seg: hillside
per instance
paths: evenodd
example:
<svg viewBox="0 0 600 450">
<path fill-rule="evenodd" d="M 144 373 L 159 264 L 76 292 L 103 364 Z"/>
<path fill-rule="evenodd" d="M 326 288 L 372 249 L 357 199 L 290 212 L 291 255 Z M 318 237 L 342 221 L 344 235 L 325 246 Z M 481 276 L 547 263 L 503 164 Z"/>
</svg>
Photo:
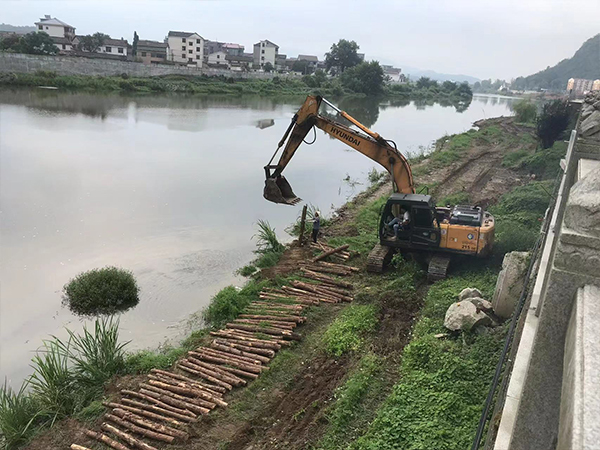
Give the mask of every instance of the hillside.
<svg viewBox="0 0 600 450">
<path fill-rule="evenodd" d="M 409 66 L 404 65 L 400 65 L 404 74 L 408 76 L 411 80 L 415 81 L 421 77 L 427 77 L 433 80 L 442 82 L 448 80 L 460 83 L 465 82 L 465 81 L 471 84 L 481 80 L 477 78 L 469 75 L 461 74 L 455 74 L 441 73 L 431 70 L 424 70 Z"/>
<path fill-rule="evenodd" d="M 566 88 L 567 81 L 572 78 L 596 79 L 600 78 L 600 33 L 584 43 L 571 58 L 565 59 L 554 66 L 526 77 L 520 77 L 515 80 L 513 84 L 513 88 L 518 89 L 532 89 L 541 88 L 557 90 L 562 90 Z"/>
<path fill-rule="evenodd" d="M 31 32 L 36 31 L 36 28 L 33 26 L 14 26 L 9 24 L 1 23 L 0 26 L 0 31 L 9 32 L 13 32 L 19 34 L 25 34 Z"/>
</svg>

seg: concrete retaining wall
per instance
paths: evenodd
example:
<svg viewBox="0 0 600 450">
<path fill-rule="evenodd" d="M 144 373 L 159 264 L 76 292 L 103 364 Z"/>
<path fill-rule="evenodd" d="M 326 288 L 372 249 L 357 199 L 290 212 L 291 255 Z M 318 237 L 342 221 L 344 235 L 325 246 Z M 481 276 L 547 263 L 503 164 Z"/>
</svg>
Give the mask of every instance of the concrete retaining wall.
<svg viewBox="0 0 600 450">
<path fill-rule="evenodd" d="M 214 69 L 200 69 L 186 66 L 159 64 L 148 65 L 137 62 L 87 58 L 83 57 L 53 56 L 32 55 L 0 52 L 0 72 L 33 73 L 39 70 L 52 71 L 60 75 L 97 75 L 106 76 L 126 74 L 138 77 L 151 77 L 167 75 L 188 75 L 197 76 L 201 75 L 214 76 L 222 75 L 228 77 L 238 78 L 267 79 L 273 78 L 276 74 L 257 72 L 242 72 Z"/>
</svg>

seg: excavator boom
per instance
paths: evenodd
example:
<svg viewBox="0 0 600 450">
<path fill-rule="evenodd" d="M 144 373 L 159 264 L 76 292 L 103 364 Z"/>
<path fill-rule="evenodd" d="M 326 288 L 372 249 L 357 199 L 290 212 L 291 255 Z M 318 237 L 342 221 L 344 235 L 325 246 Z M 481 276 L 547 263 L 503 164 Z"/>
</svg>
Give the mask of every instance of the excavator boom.
<svg viewBox="0 0 600 450">
<path fill-rule="evenodd" d="M 300 201 L 283 175 L 283 171 L 310 130 L 315 126 L 330 135 L 382 165 L 391 175 L 395 192 L 408 194 L 415 192 L 411 169 L 405 157 L 392 145 L 378 134 L 372 131 L 348 114 L 340 110 L 326 100 L 318 96 L 309 96 L 294 117 L 279 144 L 277 150 L 265 168 L 266 178 L 264 196 L 267 200 L 277 203 L 293 205 Z M 362 133 L 326 117 L 322 116 L 318 113 L 321 102 L 325 102 L 362 131 Z M 277 165 L 272 165 L 273 160 L 284 143 L 285 147 Z"/>
</svg>

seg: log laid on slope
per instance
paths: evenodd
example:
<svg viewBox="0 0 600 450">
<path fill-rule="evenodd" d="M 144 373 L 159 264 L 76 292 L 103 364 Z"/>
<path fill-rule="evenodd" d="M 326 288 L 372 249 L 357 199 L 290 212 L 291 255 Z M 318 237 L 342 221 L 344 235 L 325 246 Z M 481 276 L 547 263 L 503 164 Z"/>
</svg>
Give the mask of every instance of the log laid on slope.
<svg viewBox="0 0 600 450">
<path fill-rule="evenodd" d="M 353 285 L 350 283 L 342 280 L 338 280 L 327 275 L 320 273 L 312 271 L 306 268 L 301 268 L 304 277 L 312 279 L 319 281 L 323 283 L 329 284 L 343 288 L 348 289 L 353 289 Z"/>
<path fill-rule="evenodd" d="M 239 330 L 257 333 L 267 334 L 269 335 L 280 336 L 294 340 L 299 340 L 301 339 L 300 335 L 290 331 L 267 327 L 263 327 L 259 326 L 234 323 L 226 323 L 226 328 Z"/>
<path fill-rule="evenodd" d="M 182 440 L 187 440 L 189 437 L 188 433 L 171 427 L 154 422 L 148 421 L 148 420 L 119 408 L 113 410 L 113 414 L 136 425 L 164 434 L 169 435 Z"/>
<path fill-rule="evenodd" d="M 178 421 L 172 417 L 168 417 L 152 412 L 143 409 L 137 408 L 123 404 L 111 402 L 102 402 L 103 406 L 114 409 L 121 409 L 138 415 L 156 420 L 162 421 L 177 426 L 183 426 L 185 423 Z"/>
<path fill-rule="evenodd" d="M 231 366 L 236 367 L 247 372 L 258 374 L 262 372 L 261 368 L 255 365 L 247 364 L 231 359 L 221 357 L 203 352 L 194 352 L 190 354 L 192 354 L 195 358 L 212 363 Z"/>
<path fill-rule="evenodd" d="M 71 444 L 70 449 L 73 450 L 92 450 L 86 447 L 75 444 Z"/>
<path fill-rule="evenodd" d="M 247 352 L 240 350 L 230 346 L 226 345 L 219 344 L 215 339 L 211 344 L 211 348 L 236 355 L 242 356 L 249 357 L 260 360 L 262 363 L 266 364 L 270 362 L 270 358 L 268 357 L 259 355 L 255 353 Z"/>
<path fill-rule="evenodd" d="M 266 321 L 272 320 L 274 321 L 298 323 L 303 323 L 306 318 L 302 316 L 275 315 L 265 314 L 240 314 L 238 317 L 242 319 L 252 319 Z"/>
<path fill-rule="evenodd" d="M 240 341 L 224 338 L 222 339 L 216 339 L 212 342 L 225 346 L 243 351 L 247 353 L 251 353 L 269 358 L 273 358 L 275 355 L 275 350 L 260 348 L 253 346 L 251 342 L 250 345 L 241 344 Z"/>
<path fill-rule="evenodd" d="M 185 395 L 200 399 L 213 405 L 217 404 L 221 406 L 226 406 L 226 403 L 223 401 L 221 396 L 216 396 L 185 383 L 175 380 L 160 376 L 153 375 L 149 375 L 150 380 L 149 384 L 166 389 L 166 386 L 172 386 L 168 390 L 184 395 Z M 213 407 L 206 406 L 210 409 Z"/>
<path fill-rule="evenodd" d="M 232 390 L 234 386 L 238 386 L 242 384 L 238 382 L 232 383 L 231 380 L 225 378 L 220 374 L 213 371 L 209 371 L 195 364 L 189 360 L 182 360 L 177 363 L 177 367 L 181 370 L 193 375 L 200 377 L 206 380 L 224 387 L 228 390 Z"/>
<path fill-rule="evenodd" d="M 176 413 L 176 412 L 161 408 L 153 404 L 150 405 L 132 400 L 128 398 L 122 398 L 120 402 L 124 405 L 145 411 L 155 413 L 161 416 L 172 417 L 180 421 L 187 423 L 193 422 L 196 419 L 186 415 Z"/>
<path fill-rule="evenodd" d="M 214 395 L 220 396 L 228 390 L 222 387 L 201 382 L 182 375 L 171 372 L 165 371 L 158 369 L 151 369 L 151 373 L 161 375 L 185 382 L 186 382 L 192 385 L 203 389 Z"/>
<path fill-rule="evenodd" d="M 102 423 L 101 428 L 103 431 L 108 432 L 112 434 L 126 442 L 133 447 L 137 448 L 141 450 L 157 450 L 156 448 L 147 444 L 146 443 L 135 438 L 131 435 L 121 430 L 110 424 L 105 422 L 106 423 Z"/>
<path fill-rule="evenodd" d="M 152 396 L 146 395 L 140 392 L 133 391 L 129 390 L 121 390 L 121 394 L 126 395 L 144 400 L 154 404 L 158 406 L 163 409 L 171 411 L 180 415 L 181 416 L 187 416 L 196 419 L 197 415 L 188 410 L 184 408 L 178 408 L 171 405 L 163 402 L 156 398 Z"/>
<path fill-rule="evenodd" d="M 85 430 L 84 432 L 86 436 L 87 436 L 112 448 L 116 450 L 131 450 L 130 448 L 116 441 L 101 433 L 99 433 L 89 430 Z"/>
<path fill-rule="evenodd" d="M 319 255 L 312 260 L 313 264 L 335 253 L 343 251 L 348 249 L 350 244 L 346 244 L 339 247 L 330 250 L 325 252 L 320 255 Z"/>
<path fill-rule="evenodd" d="M 249 346 L 257 348 L 268 349 L 276 351 L 280 349 L 282 345 L 276 342 L 269 340 L 265 340 L 232 332 L 232 330 L 222 330 L 215 332 L 210 332 L 211 335 L 215 337 L 242 342 L 247 346 Z"/>
<path fill-rule="evenodd" d="M 170 395 L 160 394 L 153 390 L 147 389 L 147 385 L 142 385 L 142 388 L 140 389 L 140 393 L 149 397 L 152 397 L 161 402 L 175 407 L 180 409 L 184 409 L 193 412 L 193 413 L 203 415 L 207 414 L 211 410 L 192 403 L 181 401 L 177 399 Z"/>
<path fill-rule="evenodd" d="M 104 419 L 109 421 L 126 429 L 130 431 L 145 437 L 162 442 L 169 443 L 169 444 L 174 443 L 175 437 L 146 429 L 136 425 L 115 415 L 111 414 L 105 414 Z"/>
<path fill-rule="evenodd" d="M 241 385 L 245 385 L 248 383 L 243 379 L 235 376 L 223 370 L 221 366 L 217 364 L 210 363 L 196 358 L 190 355 L 187 359 L 182 361 L 187 363 L 187 365 L 192 366 L 200 370 L 210 371 L 216 374 L 220 377 L 233 385 L 237 386 Z"/>
</svg>

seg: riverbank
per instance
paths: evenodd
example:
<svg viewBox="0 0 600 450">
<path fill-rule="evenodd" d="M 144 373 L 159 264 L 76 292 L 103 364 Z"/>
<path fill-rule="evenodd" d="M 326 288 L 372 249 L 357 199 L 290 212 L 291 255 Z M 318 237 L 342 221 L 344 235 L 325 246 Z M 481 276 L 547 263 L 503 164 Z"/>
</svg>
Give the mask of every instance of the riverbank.
<svg viewBox="0 0 600 450">
<path fill-rule="evenodd" d="M 309 445 L 325 449 L 344 448 L 351 443 L 356 448 L 389 448 L 401 439 L 407 448 L 437 448 L 443 438 L 443 448 L 465 448 L 473 435 L 504 332 L 502 326 L 485 336 L 469 335 L 437 339 L 445 310 L 464 286 L 477 287 L 489 296 L 504 251 L 527 249 L 531 242 L 514 238 L 525 230 L 535 237 L 537 221 L 545 209 L 545 182 L 531 181 L 531 172 L 547 178 L 530 160 L 544 158 L 544 154 L 536 151 L 531 128 L 516 125 L 510 117 L 480 122 L 480 129 L 442 139 L 431 156 L 413 165 L 416 181 L 422 187 L 427 186 L 439 201 L 461 197 L 488 206 L 498 219 L 498 244 L 495 256 L 480 264 L 464 263 L 453 268 L 448 279 L 428 287 L 419 266 L 397 258 L 392 269 L 382 277 L 361 272 L 350 278 L 355 287 L 355 303 L 348 305 L 325 305 L 309 310 L 307 325 L 299 329 L 304 339 L 292 348 L 279 353 L 271 363 L 271 370 L 245 388 L 236 390 L 226 396 L 230 407 L 213 412 L 189 428 L 193 438 L 185 445 L 185 449 L 226 448 L 304 448 Z M 388 184 L 376 186 L 338 211 L 322 234 L 330 245 L 348 244 L 361 254 L 349 263 L 364 270 L 366 253 L 377 241 L 374 232 L 380 207 L 389 191 Z M 276 265 L 251 279 L 240 294 L 228 289 L 214 297 L 208 325 L 216 325 L 233 316 L 259 286 L 278 286 L 297 278 L 298 261 L 312 257 L 312 251 L 291 246 Z M 75 443 L 83 428 L 95 426 L 104 410 L 97 400 L 86 409 L 86 418 L 67 419 L 32 442 L 28 449 L 59 448 Z M 147 352 L 129 357 L 127 371 L 143 373 L 154 367 L 171 368 L 172 362 L 190 348 L 210 341 L 204 330 L 198 330 L 182 347 L 158 353 Z M 115 378 L 105 391 L 105 399 L 116 400 L 118 388 L 136 386 L 146 378 L 143 374 Z M 374 326 L 360 327 L 374 320 Z"/>
<path fill-rule="evenodd" d="M 300 77 L 279 76 L 275 75 L 267 79 L 253 78 L 241 78 L 222 75 L 216 76 L 170 75 L 150 77 L 136 77 L 125 74 L 113 76 L 75 75 L 60 75 L 52 71 L 39 70 L 33 73 L 0 73 L 0 87 L 36 87 L 55 88 L 72 91 L 101 92 L 117 92 L 142 94 L 159 93 L 174 93 L 198 95 L 218 94 L 223 95 L 299 96 L 319 95 L 337 98 L 352 96 L 365 97 L 364 93 L 356 92 L 346 86 L 337 78 L 329 78 L 324 75 L 307 75 Z M 456 105 L 466 109 L 472 98 L 472 93 L 469 88 L 462 85 L 453 84 L 432 88 L 418 88 L 415 83 L 385 85 L 379 99 L 402 100 L 424 100 L 439 101 L 449 105 Z"/>
</svg>

